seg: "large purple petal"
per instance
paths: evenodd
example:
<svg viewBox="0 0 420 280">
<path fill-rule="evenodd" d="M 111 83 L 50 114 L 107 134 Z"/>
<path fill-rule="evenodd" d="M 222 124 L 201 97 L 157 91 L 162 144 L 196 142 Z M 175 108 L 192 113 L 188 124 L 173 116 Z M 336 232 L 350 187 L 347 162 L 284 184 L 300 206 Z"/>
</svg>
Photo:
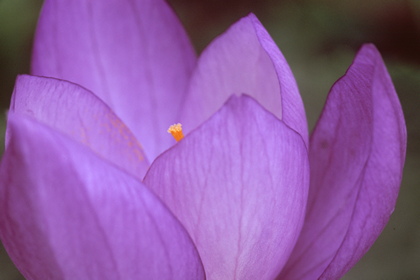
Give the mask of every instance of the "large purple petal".
<svg viewBox="0 0 420 280">
<path fill-rule="evenodd" d="M 7 251 L 26 279 L 204 279 L 204 273 L 197 252 L 186 231 L 163 204 L 139 181 L 117 168 L 103 161 L 88 149 L 63 135 L 28 118 L 15 114 L 9 114 L 9 125 L 10 140 L 0 167 L 0 237 Z"/>
<path fill-rule="evenodd" d="M 338 279 L 348 271 L 368 250 L 382 231 L 394 209 L 399 190 L 405 156 L 406 140 L 406 129 L 400 104 L 388 73 L 378 52 L 373 45 L 365 45 L 360 51 L 345 76 L 336 82 L 331 91 L 321 117 L 311 137 L 310 147 L 311 181 L 307 215 L 302 233 L 293 254 L 280 279 Z"/>
<path fill-rule="evenodd" d="M 201 55 L 196 69 L 192 77 L 188 95 L 182 113 L 181 120 L 187 132 L 196 127 L 218 110 L 232 94 L 240 94 L 245 93 L 252 96 L 266 108 L 292 128 L 301 134 L 306 143 L 308 142 L 308 129 L 303 104 L 291 70 L 282 54 L 266 30 L 254 15 L 250 14 L 231 26 L 229 30 L 216 39 L 212 43 Z"/>
<path fill-rule="evenodd" d="M 141 180 L 148 169 L 148 163 L 141 146 L 130 131 L 112 111 L 112 110 L 92 93 L 77 85 L 61 80 L 24 75 L 17 78 L 10 109 L 11 111 L 21 113 L 32 117 L 71 137 L 75 140 L 89 147 L 103 158 L 121 167 Z"/>
<path fill-rule="evenodd" d="M 301 136 L 264 109 L 252 98 L 245 96 L 232 96 L 220 111 L 174 146 L 156 159 L 143 180 L 168 206 L 188 230 L 196 245 L 202 259 L 208 279 L 274 279 L 287 260 L 301 229 L 306 205 L 309 177 L 307 151 Z"/>
<path fill-rule="evenodd" d="M 168 126 L 174 122 L 185 93 L 188 80 L 196 59 L 194 52 L 178 20 L 164 0 L 103 0 L 99 1 L 77 0 L 60 1 L 56 0 L 46 0 L 41 13 L 36 34 L 31 74 L 55 77 L 77 83 L 92 91 L 109 105 L 143 144 L 150 161 L 173 143 L 166 133 Z"/>
</svg>

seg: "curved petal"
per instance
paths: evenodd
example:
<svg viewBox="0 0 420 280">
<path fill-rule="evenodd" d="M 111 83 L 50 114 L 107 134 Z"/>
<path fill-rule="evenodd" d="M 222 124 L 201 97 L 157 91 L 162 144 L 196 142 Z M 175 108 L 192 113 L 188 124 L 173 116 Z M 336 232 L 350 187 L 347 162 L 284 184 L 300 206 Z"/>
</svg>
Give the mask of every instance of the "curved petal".
<svg viewBox="0 0 420 280">
<path fill-rule="evenodd" d="M 355 60 L 344 76 L 332 88 L 320 119 L 312 135 L 310 145 L 311 181 L 307 215 L 302 233 L 290 260 L 280 279 L 339 279 L 366 253 L 384 228 L 395 206 L 401 180 L 406 148 L 406 129 L 400 104 L 390 78 L 379 53 L 373 45 L 364 45 Z"/>
<path fill-rule="evenodd" d="M 196 245 L 201 256 L 208 279 L 273 279 L 284 265 L 296 241 L 302 225 L 307 197 L 309 178 L 307 151 L 304 143 L 299 135 L 249 97 L 243 96 L 232 96 L 221 110 L 216 113 L 213 117 L 155 160 L 145 177 L 144 182 L 161 198 L 188 230 Z"/>
<path fill-rule="evenodd" d="M 168 126 L 174 122 L 185 93 L 188 80 L 196 59 L 194 52 L 180 23 L 164 0 L 104 0 L 98 1 L 76 0 L 66 1 L 46 0 L 41 13 L 36 33 L 32 65 L 32 74 L 42 76 L 50 76 L 75 82 L 92 91 L 109 105 L 143 144 L 150 161 L 173 143 L 166 132 Z"/>
<path fill-rule="evenodd" d="M 293 75 L 285 59 L 275 43 L 255 15 L 251 14 L 231 26 L 229 30 L 216 39 L 212 43 L 201 55 L 191 81 L 189 90 L 181 117 L 181 122 L 188 131 L 196 127 L 218 110 L 232 94 L 240 94 L 244 93 L 250 95 L 260 102 L 263 106 L 300 134 L 307 145 L 308 139 L 308 131 L 304 107 Z"/>
<path fill-rule="evenodd" d="M 204 273 L 197 252 L 186 231 L 161 202 L 139 181 L 100 159 L 84 146 L 80 145 L 61 134 L 28 118 L 15 114 L 10 114 L 8 123 L 11 137 L 0 167 L 0 237 L 7 251 L 26 279 L 204 279 Z"/>
<path fill-rule="evenodd" d="M 141 146 L 131 132 L 113 112 L 110 108 L 93 94 L 78 85 L 56 79 L 22 75 L 17 78 L 10 109 L 12 111 L 27 115 L 71 137 L 75 140 L 89 147 L 100 156 L 119 166 L 138 178 L 142 179 L 148 168 L 148 163 Z"/>
</svg>

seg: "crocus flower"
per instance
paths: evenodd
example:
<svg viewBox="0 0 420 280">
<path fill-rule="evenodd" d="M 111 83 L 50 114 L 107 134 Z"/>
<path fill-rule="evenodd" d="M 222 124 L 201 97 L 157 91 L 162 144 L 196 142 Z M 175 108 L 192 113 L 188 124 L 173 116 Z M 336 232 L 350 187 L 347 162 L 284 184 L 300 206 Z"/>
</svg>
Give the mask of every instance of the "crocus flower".
<svg viewBox="0 0 420 280">
<path fill-rule="evenodd" d="M 304 109 L 293 75 L 285 59 L 255 15 L 244 17 L 213 41 L 197 60 L 192 48 L 178 20 L 163 0 L 46 0 L 38 24 L 33 55 L 32 75 L 18 76 L 8 116 L 6 146 L 0 169 L 0 238 L 13 261 L 26 279 L 339 279 L 366 253 L 387 223 L 396 203 L 405 155 L 406 131 L 401 107 L 390 78 L 379 53 L 373 45 L 364 45 L 343 77 L 333 85 L 320 118 L 309 140 Z M 170 124 L 182 122 L 185 137 L 176 143 L 166 131 Z"/>
</svg>

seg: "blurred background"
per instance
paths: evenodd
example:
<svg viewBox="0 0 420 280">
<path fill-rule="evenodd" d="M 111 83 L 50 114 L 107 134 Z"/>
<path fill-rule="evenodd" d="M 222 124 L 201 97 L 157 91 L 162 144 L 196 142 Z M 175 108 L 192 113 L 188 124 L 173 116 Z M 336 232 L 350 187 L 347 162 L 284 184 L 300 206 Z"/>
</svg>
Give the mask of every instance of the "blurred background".
<svg viewBox="0 0 420 280">
<path fill-rule="evenodd" d="M 312 129 L 318 117 L 330 87 L 347 69 L 359 47 L 366 42 L 373 42 L 381 52 L 393 80 L 404 110 L 408 132 L 408 144 L 407 157 L 402 186 L 396 209 L 387 227 L 372 248 L 343 279 L 379 279 L 384 280 L 407 279 L 420 280 L 420 98 L 420 1 L 416 0 L 282 0 L 168 0 L 180 17 L 198 53 L 216 36 L 220 34 L 241 17 L 251 12 L 255 13 L 277 43 L 290 65 L 297 81 L 305 104 L 310 129 Z M 29 67 L 32 41 L 37 18 L 42 4 L 42 0 L 0 0 L 0 137 L 4 137 L 5 121 L 5 113 L 8 108 L 16 74 L 29 73 Z M 0 280 L 23 279 L 8 257 L 4 249 L 0 245 Z"/>
</svg>

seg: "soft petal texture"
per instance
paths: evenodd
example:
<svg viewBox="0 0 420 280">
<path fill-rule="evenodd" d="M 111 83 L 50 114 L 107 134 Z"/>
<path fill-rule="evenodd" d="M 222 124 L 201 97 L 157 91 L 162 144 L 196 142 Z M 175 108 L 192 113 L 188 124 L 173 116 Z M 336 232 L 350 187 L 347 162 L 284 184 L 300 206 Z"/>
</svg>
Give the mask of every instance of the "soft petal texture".
<svg viewBox="0 0 420 280">
<path fill-rule="evenodd" d="M 81 85 L 92 91 L 108 104 L 130 129 L 143 145 L 150 161 L 173 143 L 166 133 L 167 127 L 174 122 L 185 94 L 188 80 L 196 59 L 195 54 L 180 23 L 164 0 L 74 0 L 70 1 L 46 0 L 41 13 L 35 39 L 32 66 L 32 75 L 49 76 L 67 80 Z"/>
<path fill-rule="evenodd" d="M 402 170 L 405 157 L 406 133 L 402 110 L 390 78 L 379 53 L 373 45 L 364 45 L 348 71 L 332 88 L 321 117 L 311 137 L 310 148 L 311 182 L 306 220 L 300 238 L 289 262 L 279 279 L 340 279 L 368 250 L 382 231 L 394 209 L 402 176 Z"/>
<path fill-rule="evenodd" d="M 1 164 L 0 175 L 0 237 L 11 258 L 27 279 L 204 279 L 204 273 L 196 250 L 185 230 L 161 202 L 140 182 L 119 169 L 103 161 L 88 149 L 57 132 L 32 120 L 13 114 L 9 114 L 10 141 Z"/>
<path fill-rule="evenodd" d="M 206 271 L 207 279 L 273 279 L 279 272 L 285 263 L 296 241 L 302 225 L 307 197 L 309 178 L 307 151 L 301 136 L 260 106 L 255 100 L 247 96 L 232 96 L 220 111 L 174 146 L 156 159 L 145 176 L 144 182 L 161 198 L 188 230 L 198 249 Z"/>
<path fill-rule="evenodd" d="M 131 132 L 113 112 L 110 108 L 93 94 L 80 86 L 68 82 L 55 79 L 23 75 L 18 77 L 9 110 L 27 115 L 71 137 L 75 140 L 89 147 L 103 158 L 121 167 L 141 180 L 148 169 L 148 162 L 141 146 Z"/>
<path fill-rule="evenodd" d="M 253 97 L 267 109 L 300 134 L 307 144 L 308 140 L 308 132 L 306 118 L 302 101 L 293 75 L 284 57 L 266 30 L 254 15 L 250 14 L 231 26 L 230 29 L 213 41 L 201 55 L 193 75 L 185 104 L 180 119 L 187 132 L 196 127 L 218 110 L 232 94 L 247 94 Z"/>
</svg>

